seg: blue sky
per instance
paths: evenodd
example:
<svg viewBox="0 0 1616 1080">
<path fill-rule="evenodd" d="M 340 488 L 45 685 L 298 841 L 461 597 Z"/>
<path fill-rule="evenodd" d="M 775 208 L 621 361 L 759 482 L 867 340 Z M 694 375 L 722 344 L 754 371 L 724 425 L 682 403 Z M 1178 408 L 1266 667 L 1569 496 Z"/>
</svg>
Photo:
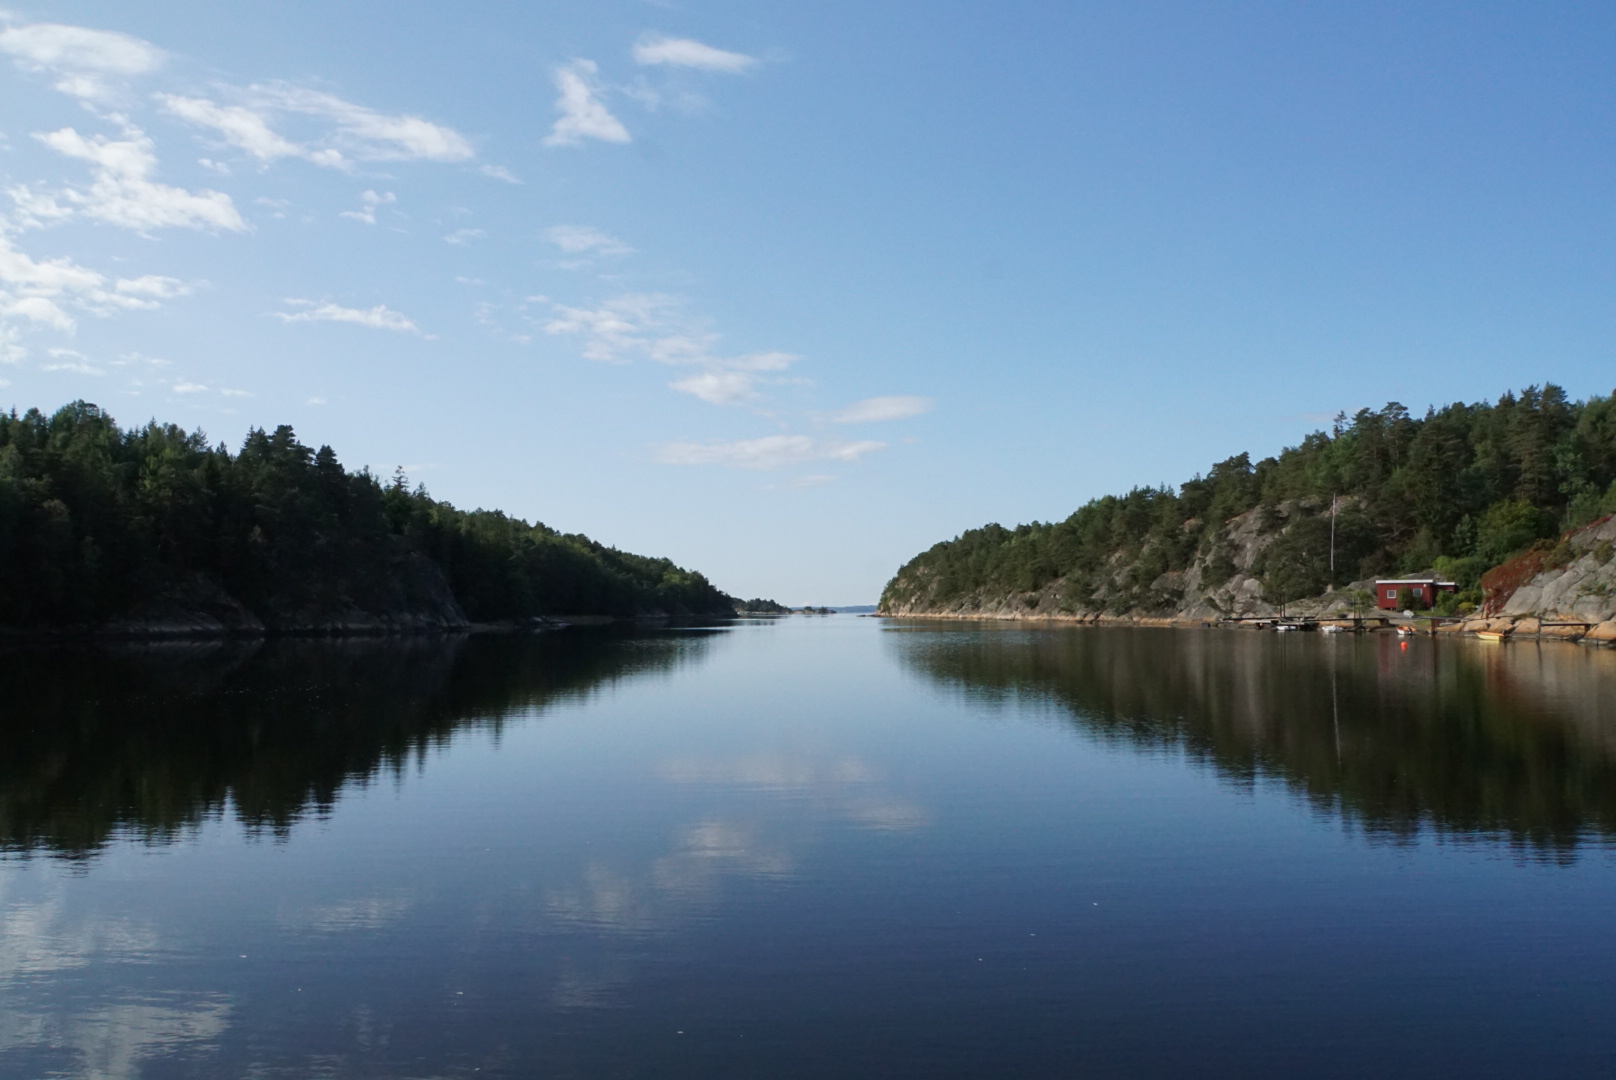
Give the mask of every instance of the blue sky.
<svg viewBox="0 0 1616 1080">
<path fill-rule="evenodd" d="M 248 427 L 292 423 L 304 440 L 387 474 L 400 464 L 440 498 L 505 511 L 700 569 L 727 591 L 798 603 L 865 603 L 912 553 L 978 524 L 1060 518 L 1094 495 L 1184 479 L 1239 450 L 1274 453 L 1345 409 L 1474 400 L 1551 379 L 1581 398 L 1614 387 L 1616 8 L 1600 4 L 492 2 L 457 5 L 118 1 L 4 7 L 0 31 L 0 401 L 49 409 L 79 397 L 101 404 L 127 425 L 157 416 L 237 445 Z"/>
</svg>

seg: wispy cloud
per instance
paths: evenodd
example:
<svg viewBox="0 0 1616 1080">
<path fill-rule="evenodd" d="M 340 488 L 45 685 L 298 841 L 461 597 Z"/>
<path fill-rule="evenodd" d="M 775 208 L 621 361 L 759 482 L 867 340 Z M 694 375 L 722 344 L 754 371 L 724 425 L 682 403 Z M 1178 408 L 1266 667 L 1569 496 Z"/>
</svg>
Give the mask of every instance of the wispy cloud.
<svg viewBox="0 0 1616 1080">
<path fill-rule="evenodd" d="M 714 405 L 731 405 L 747 403 L 757 398 L 756 376 L 748 371 L 706 371 L 669 384 L 672 389 L 695 396 L 700 399 Z"/>
<path fill-rule="evenodd" d="M 444 237 L 445 242 L 457 246 L 469 246 L 471 241 L 485 237 L 487 233 L 483 230 L 472 228 L 462 228 Z"/>
<path fill-rule="evenodd" d="M 105 99 L 112 95 L 114 81 L 147 74 L 161 67 L 167 57 L 164 52 L 146 41 L 123 33 L 50 23 L 37 23 L 0 30 L 0 52 L 11 56 L 20 68 L 33 73 L 47 72 L 57 76 L 56 89 L 79 98 L 94 101 Z"/>
<path fill-rule="evenodd" d="M 266 164 L 287 157 L 303 159 L 326 167 L 345 168 L 349 164 L 340 152 L 329 148 L 321 149 L 308 147 L 285 138 L 270 126 L 270 119 L 262 112 L 240 106 L 222 106 L 209 100 L 160 93 L 157 98 L 167 112 L 196 125 L 214 129 L 229 144 L 245 151 L 259 161 Z"/>
<path fill-rule="evenodd" d="M 458 162 L 474 158 L 475 151 L 469 140 L 452 128 L 408 114 L 386 114 L 326 93 L 279 82 L 251 86 L 247 92 L 264 106 L 326 120 L 336 125 L 328 137 L 336 148 L 360 160 Z"/>
<path fill-rule="evenodd" d="M 376 211 L 379 206 L 396 202 L 396 195 L 392 192 L 388 192 L 379 194 L 372 190 L 366 190 L 361 194 L 362 208 L 356 211 L 341 211 L 339 216 L 360 221 L 369 225 L 376 225 Z"/>
<path fill-rule="evenodd" d="M 703 465 L 714 464 L 753 470 L 765 470 L 817 461 L 851 462 L 866 454 L 886 448 L 887 443 L 875 441 L 840 442 L 816 439 L 806 435 L 775 435 L 757 439 L 709 443 L 675 442 L 655 447 L 655 457 L 660 463 L 674 465 Z"/>
<path fill-rule="evenodd" d="M 161 93 L 157 99 L 167 112 L 195 125 L 213 130 L 220 138 L 265 164 L 284 158 L 298 158 L 325 167 L 352 170 L 355 161 L 418 161 L 457 162 L 472 159 L 476 153 L 469 140 L 452 128 L 407 114 L 387 114 L 324 92 L 275 81 L 243 88 L 221 87 L 224 96 L 236 98 L 236 104 L 223 104 L 204 98 Z M 311 117 L 331 126 L 309 142 L 298 142 L 282 134 L 276 126 L 289 115 Z"/>
<path fill-rule="evenodd" d="M 0 362 L 18 363 L 27 355 L 22 343 L 23 330 L 49 329 L 70 334 L 77 328 L 69 307 L 100 317 L 119 311 L 156 308 L 163 301 L 186 295 L 191 289 L 176 279 L 158 275 L 113 279 L 64 257 L 35 261 L 0 230 Z"/>
<path fill-rule="evenodd" d="M 845 424 L 890 421 L 912 417 L 930 411 L 935 405 L 935 399 L 919 396 L 885 396 L 866 399 L 855 403 L 834 414 L 831 418 L 834 423 Z"/>
<path fill-rule="evenodd" d="M 705 71 L 736 74 L 746 72 L 758 64 L 757 59 L 741 53 L 723 50 L 695 40 L 648 34 L 640 39 L 633 48 L 633 57 L 640 65 L 663 65 L 696 69 Z"/>
<path fill-rule="evenodd" d="M 799 359 L 797 355 L 780 352 L 766 352 L 726 358 L 712 357 L 702 360 L 706 370 L 670 384 L 671 388 L 715 405 L 741 405 L 753 403 L 761 397 L 758 387 L 768 373 L 782 372 Z"/>
<path fill-rule="evenodd" d="M 349 323 L 372 328 L 401 332 L 420 333 L 419 329 L 415 322 L 408 317 L 383 305 L 367 309 L 349 308 L 330 303 L 316 305 L 310 300 L 287 300 L 286 304 L 306 309 L 293 312 L 275 312 L 276 317 L 287 323 L 324 321 L 328 322 Z"/>
<path fill-rule="evenodd" d="M 720 337 L 703 322 L 687 315 L 682 299 L 665 294 L 623 294 L 593 309 L 554 305 L 555 316 L 542 327 L 549 334 L 577 334 L 585 337 L 584 358 L 625 364 L 638 356 L 665 364 L 700 369 L 669 384 L 671 388 L 715 405 L 750 405 L 761 400 L 760 385 L 774 379 L 801 358 L 778 350 L 726 356 L 716 351 Z"/>
<path fill-rule="evenodd" d="M 523 182 L 507 168 L 491 164 L 485 164 L 480 167 L 479 172 L 483 175 L 515 185 L 519 185 Z"/>
<path fill-rule="evenodd" d="M 552 76 L 559 95 L 555 107 L 561 115 L 555 122 L 551 134 L 542 141 L 549 146 L 576 146 L 586 138 L 616 143 L 626 143 L 632 141 L 628 131 L 600 99 L 596 76 L 599 67 L 589 59 L 576 59 L 568 64 L 557 67 Z"/>
<path fill-rule="evenodd" d="M 584 357 L 591 360 L 622 363 L 641 355 L 664 362 L 674 362 L 677 358 L 705 355 L 717 336 L 700 328 L 684 315 L 682 302 L 678 297 L 656 293 L 629 293 L 610 299 L 595 308 L 580 308 L 554 304 L 555 317 L 543 325 L 549 334 L 582 334 L 585 339 Z"/>
<path fill-rule="evenodd" d="M 138 128 L 128 124 L 121 140 L 99 135 L 86 137 L 70 126 L 34 138 L 65 156 L 90 163 L 95 173 L 89 188 L 69 187 L 53 193 L 13 187 L 9 193 L 19 210 L 19 224 L 37 226 L 79 215 L 146 234 L 155 229 L 172 227 L 242 231 L 248 228 L 228 194 L 209 190 L 194 192 L 156 182 L 152 177 L 158 167 L 153 142 Z"/>
<path fill-rule="evenodd" d="M 545 230 L 544 238 L 568 254 L 593 254 L 603 256 L 614 256 L 634 253 L 634 249 L 622 241 L 593 227 L 577 225 L 556 225 Z"/>
<path fill-rule="evenodd" d="M 104 370 L 82 361 L 66 360 L 54 360 L 40 365 L 40 370 L 48 372 L 66 372 L 94 376 L 101 376 L 105 374 Z"/>
</svg>

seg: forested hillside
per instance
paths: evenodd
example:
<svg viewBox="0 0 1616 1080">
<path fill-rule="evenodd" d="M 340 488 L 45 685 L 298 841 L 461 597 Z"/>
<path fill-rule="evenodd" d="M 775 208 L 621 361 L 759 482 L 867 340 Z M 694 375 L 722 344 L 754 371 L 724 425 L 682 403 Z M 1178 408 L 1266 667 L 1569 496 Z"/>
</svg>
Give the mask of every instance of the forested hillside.
<svg viewBox="0 0 1616 1080">
<path fill-rule="evenodd" d="M 78 401 L 48 417 L 36 410 L 0 416 L 0 627 L 90 626 L 179 609 L 208 609 L 228 628 L 300 629 L 448 625 L 556 614 L 731 614 L 736 603 L 698 573 L 490 511 L 463 511 L 408 486 L 401 471 L 385 483 L 366 470 L 347 472 L 329 447 L 307 448 L 288 426 L 250 432 L 238 454 L 208 443 L 203 434 L 156 422 L 126 432 L 96 406 Z"/>
<path fill-rule="evenodd" d="M 1338 416 L 1331 430 L 1312 433 L 1301 444 L 1253 464 L 1248 453 L 1227 459 L 1176 489 L 1142 488 L 1089 502 L 1063 521 L 1006 528 L 993 523 L 932 547 L 902 567 L 883 592 L 882 607 L 886 612 L 965 612 L 1021 605 L 1048 613 L 1209 613 L 1252 604 L 1284 604 L 1372 576 L 1433 570 L 1457 580 L 1466 592 L 1454 600 L 1477 600 L 1483 572 L 1562 533 L 1616 511 L 1616 400 L 1602 396 L 1575 403 L 1553 384 L 1477 404 L 1452 404 L 1416 417 L 1400 404 Z M 1335 569 L 1330 566 L 1333 505 Z"/>
</svg>

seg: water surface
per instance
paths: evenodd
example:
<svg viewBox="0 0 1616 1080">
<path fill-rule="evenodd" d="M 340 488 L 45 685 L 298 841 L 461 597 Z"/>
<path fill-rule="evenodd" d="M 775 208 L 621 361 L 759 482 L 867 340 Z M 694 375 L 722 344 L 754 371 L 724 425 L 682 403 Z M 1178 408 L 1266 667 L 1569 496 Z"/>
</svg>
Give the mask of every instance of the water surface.
<svg viewBox="0 0 1616 1080">
<path fill-rule="evenodd" d="M 1196 631 L 943 625 L 838 617 L 706 628 L 563 632 L 534 638 L 143 647 L 0 653 L 0 1077 L 891 1076 L 1590 1076 L 1616 1073 L 1609 1023 L 1616 991 L 1616 653 L 1568 645 Z"/>
</svg>

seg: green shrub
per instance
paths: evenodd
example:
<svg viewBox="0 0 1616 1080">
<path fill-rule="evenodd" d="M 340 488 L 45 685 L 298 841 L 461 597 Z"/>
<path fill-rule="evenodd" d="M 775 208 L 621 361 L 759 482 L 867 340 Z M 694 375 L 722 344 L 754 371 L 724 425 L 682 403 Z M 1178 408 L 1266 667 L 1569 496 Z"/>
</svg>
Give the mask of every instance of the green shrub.
<svg viewBox="0 0 1616 1080">
<path fill-rule="evenodd" d="M 1553 536 L 1558 531 L 1553 515 L 1520 497 L 1497 501 L 1485 511 L 1478 524 L 1475 554 L 1490 566 L 1496 566 L 1532 546 L 1535 541 Z"/>
</svg>

